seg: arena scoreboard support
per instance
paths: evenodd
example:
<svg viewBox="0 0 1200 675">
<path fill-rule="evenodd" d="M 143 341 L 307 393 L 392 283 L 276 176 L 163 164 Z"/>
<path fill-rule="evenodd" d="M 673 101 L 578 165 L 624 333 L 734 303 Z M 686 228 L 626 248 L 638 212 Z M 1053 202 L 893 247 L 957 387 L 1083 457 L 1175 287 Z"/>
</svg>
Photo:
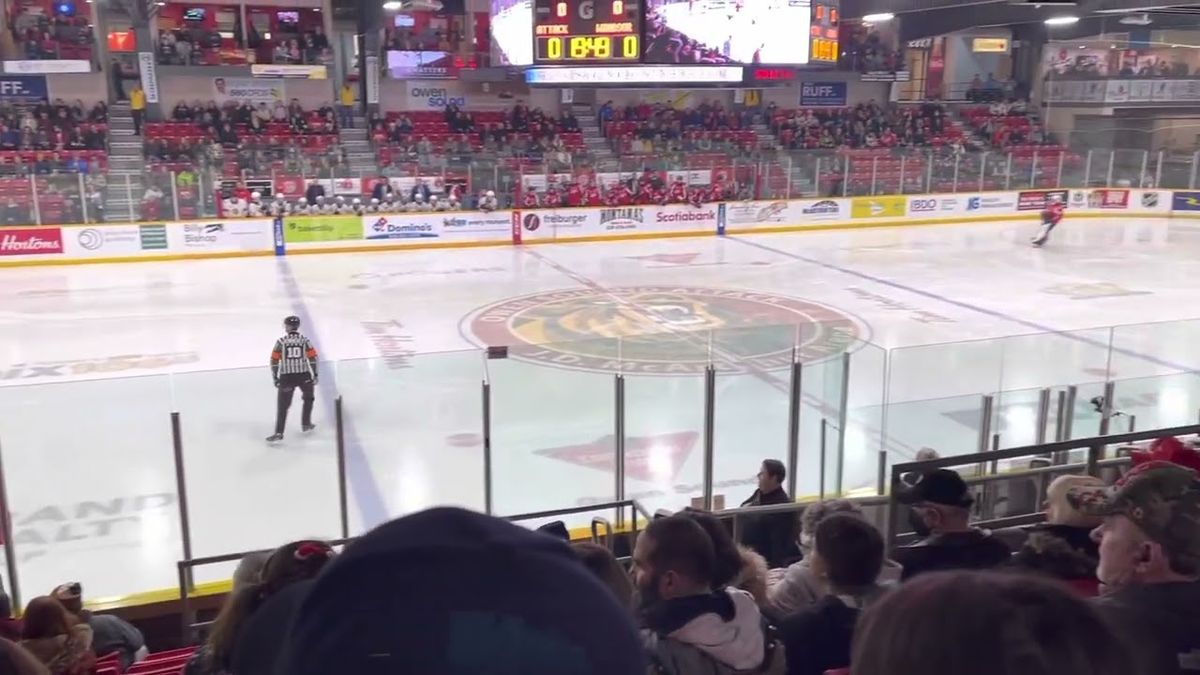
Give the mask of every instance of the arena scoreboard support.
<svg viewBox="0 0 1200 675">
<path fill-rule="evenodd" d="M 642 9 L 640 0 L 534 0 L 534 64 L 635 64 L 640 61 L 642 49 Z"/>
</svg>

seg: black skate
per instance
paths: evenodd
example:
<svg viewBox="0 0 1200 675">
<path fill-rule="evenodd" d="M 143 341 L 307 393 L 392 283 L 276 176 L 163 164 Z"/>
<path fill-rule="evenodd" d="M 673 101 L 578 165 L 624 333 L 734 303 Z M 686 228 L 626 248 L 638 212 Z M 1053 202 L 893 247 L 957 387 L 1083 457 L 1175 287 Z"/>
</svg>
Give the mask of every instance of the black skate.
<svg viewBox="0 0 1200 675">
<path fill-rule="evenodd" d="M 282 441 L 284 437 L 282 433 L 276 433 L 266 438 L 266 441 L 270 443 L 274 443 Z"/>
<path fill-rule="evenodd" d="M 306 425 L 302 425 L 302 432 L 306 433 L 314 430 L 315 428 L 315 424 L 304 424 Z"/>
</svg>

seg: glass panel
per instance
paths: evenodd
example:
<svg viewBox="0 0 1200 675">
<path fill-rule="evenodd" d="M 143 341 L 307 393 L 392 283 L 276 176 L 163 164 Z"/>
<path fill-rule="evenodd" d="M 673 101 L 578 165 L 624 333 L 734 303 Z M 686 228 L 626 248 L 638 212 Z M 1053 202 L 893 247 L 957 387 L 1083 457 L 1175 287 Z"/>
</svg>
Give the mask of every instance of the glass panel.
<svg viewBox="0 0 1200 675">
<path fill-rule="evenodd" d="M 1195 348 L 1200 335 L 1200 320 L 1187 320 L 1114 327 L 1110 378 L 1116 382 L 1115 408 L 1125 415 L 1136 415 L 1136 428 L 1143 429 L 1195 424 L 1200 405 L 1200 357 Z M 1128 420 L 1114 420 L 1111 429 L 1128 429 Z"/>
<path fill-rule="evenodd" d="M 844 362 L 840 355 L 805 354 L 802 347 L 801 358 L 803 363 L 801 420 L 801 435 L 797 476 L 797 492 L 800 497 L 822 496 L 829 497 L 837 493 L 838 463 L 838 451 L 841 434 L 841 412 L 843 403 L 844 377 Z M 806 344 L 802 335 L 801 345 Z"/>
<path fill-rule="evenodd" d="M 974 341 L 892 349 L 890 353 L 887 406 L 887 433 L 899 452 L 913 458 L 920 448 L 930 446 L 943 456 L 977 452 L 983 394 L 996 394 L 1001 388 L 1004 348 L 1001 340 L 978 340 Z"/>
<path fill-rule="evenodd" d="M 406 358 L 362 359 L 336 362 L 337 389 L 343 400 L 347 462 L 346 467 L 351 515 L 351 533 L 359 533 L 386 520 L 438 505 L 456 505 L 484 511 L 484 475 L 482 410 L 483 352 L 477 349 L 457 352 L 422 354 Z M 386 336 L 386 325 L 377 329 L 379 336 Z"/>
<path fill-rule="evenodd" d="M 63 224 L 83 222 L 82 195 L 82 185 L 80 175 L 71 172 L 71 174 L 38 176 L 35 181 L 37 188 L 37 204 L 42 224 Z M 52 156 L 51 164 L 64 162 L 60 153 L 47 153 L 48 159 Z"/>
<path fill-rule="evenodd" d="M 16 168 L 0 162 L 0 198 L 0 222 L 4 225 L 25 225 L 36 224 L 36 216 L 34 211 L 33 188 L 33 182 L 27 177 L 20 177 L 14 173 Z"/>
<path fill-rule="evenodd" d="M 631 358 L 625 365 L 626 453 L 625 481 L 627 498 L 637 500 L 652 513 L 659 509 L 677 510 L 689 505 L 692 498 L 702 497 L 703 471 L 704 392 L 704 360 L 680 354 L 670 375 L 642 372 Z"/>
<path fill-rule="evenodd" d="M 90 597 L 118 596 L 152 588 L 169 588 L 176 585 L 175 562 L 183 556 L 174 477 L 170 417 L 171 390 L 167 376 L 150 376 L 0 387 L 0 428 L 20 584 L 25 600 L 43 593 L 66 580 L 80 580 Z M 54 367 L 46 376 L 118 365 L 110 361 L 82 361 Z M 245 462 L 227 465 L 219 482 L 228 488 L 229 480 Z M 33 365 L 23 377 L 37 377 Z"/>
<path fill-rule="evenodd" d="M 614 377 L 621 357 L 617 338 L 510 347 L 508 357 L 487 362 L 492 395 L 492 477 L 494 514 L 504 516 L 614 500 L 615 496 Z M 586 525 L 591 518 L 586 514 L 563 518 L 571 526 Z"/>
<path fill-rule="evenodd" d="M 1154 169 L 1149 163 L 1149 154 L 1143 150 L 1113 150 L 1113 168 L 1111 185 L 1118 187 L 1141 187 L 1143 183 L 1152 184 L 1153 180 L 1150 171 Z"/>
<path fill-rule="evenodd" d="M 887 448 L 884 433 L 884 396 L 886 372 L 886 351 L 875 345 L 863 342 L 850 351 L 850 378 L 849 382 L 846 439 L 846 463 L 844 483 L 846 490 L 855 493 L 873 494 L 876 488 L 879 459 L 879 453 Z"/>
<path fill-rule="evenodd" d="M 333 379 L 328 377 L 316 387 L 313 419 L 317 429 L 304 435 L 300 430 L 302 392 L 295 389 L 283 443 L 269 444 L 264 439 L 272 433 L 277 390 L 272 386 L 269 369 L 262 367 L 176 374 L 171 377 L 176 409 L 180 412 L 194 556 L 216 555 L 271 547 L 304 537 L 334 538 L 340 534 L 339 521 Z M 210 565 L 197 570 L 197 581 L 227 578 L 228 570 Z"/>
<path fill-rule="evenodd" d="M 777 459 L 788 464 L 788 448 L 790 381 L 790 367 L 796 336 L 796 326 L 784 325 L 716 330 L 712 332 L 713 360 L 718 368 L 715 413 L 714 494 L 725 495 L 726 507 L 737 506 L 754 492 L 759 467 L 764 459 Z"/>
</svg>

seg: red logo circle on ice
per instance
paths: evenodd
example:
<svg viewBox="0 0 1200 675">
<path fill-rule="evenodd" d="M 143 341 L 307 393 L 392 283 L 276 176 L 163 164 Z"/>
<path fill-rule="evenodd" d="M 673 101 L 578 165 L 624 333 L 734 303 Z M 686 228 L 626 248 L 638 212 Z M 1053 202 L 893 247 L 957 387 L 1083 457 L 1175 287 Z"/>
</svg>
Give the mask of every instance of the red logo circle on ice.
<svg viewBox="0 0 1200 675">
<path fill-rule="evenodd" d="M 577 370 L 658 375 L 683 375 L 703 372 L 710 359 L 722 372 L 751 372 L 789 368 L 794 347 L 805 364 L 832 358 L 852 348 L 868 332 L 861 321 L 834 308 L 806 300 L 753 291 L 685 286 L 637 286 L 608 289 L 575 289 L 546 292 L 504 300 L 479 309 L 463 319 L 460 329 L 465 337 L 484 347 L 506 346 L 508 358 Z"/>
</svg>

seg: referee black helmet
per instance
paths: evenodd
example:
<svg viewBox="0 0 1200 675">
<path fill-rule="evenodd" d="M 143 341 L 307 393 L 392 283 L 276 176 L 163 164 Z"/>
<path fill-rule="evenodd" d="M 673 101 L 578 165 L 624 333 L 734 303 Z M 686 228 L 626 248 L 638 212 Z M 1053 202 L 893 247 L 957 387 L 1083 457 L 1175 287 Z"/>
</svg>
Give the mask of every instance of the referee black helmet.
<svg viewBox="0 0 1200 675">
<path fill-rule="evenodd" d="M 292 315 L 286 317 L 283 322 L 286 329 L 290 331 L 298 330 L 301 324 L 299 317 Z"/>
</svg>

